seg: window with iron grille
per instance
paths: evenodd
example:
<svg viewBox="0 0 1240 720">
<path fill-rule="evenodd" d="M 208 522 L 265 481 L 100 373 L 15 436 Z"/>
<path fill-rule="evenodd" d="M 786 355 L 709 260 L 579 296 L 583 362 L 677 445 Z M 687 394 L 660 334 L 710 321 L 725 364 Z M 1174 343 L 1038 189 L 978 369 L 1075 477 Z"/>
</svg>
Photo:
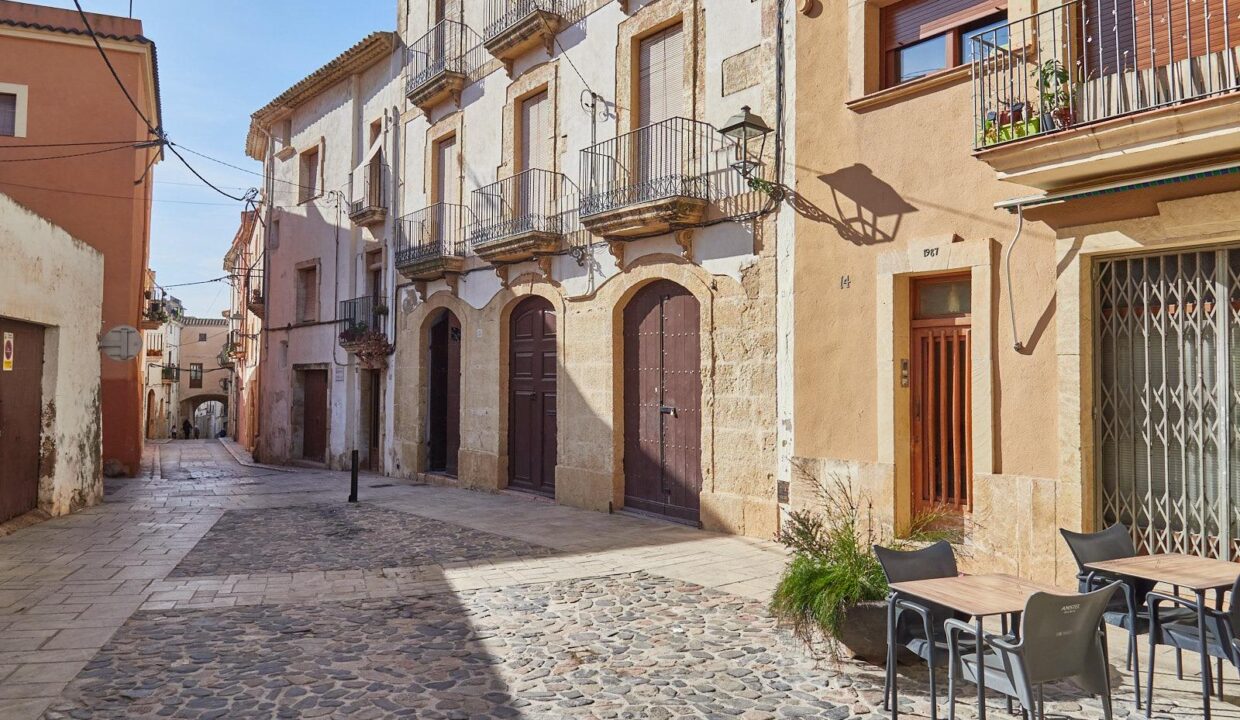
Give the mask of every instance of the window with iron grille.
<svg viewBox="0 0 1240 720">
<path fill-rule="evenodd" d="M 203 388 L 203 365 L 200 363 L 191 363 L 189 370 L 189 388 Z"/>
<path fill-rule="evenodd" d="M 1240 248 L 1230 248 L 1107 259 L 1098 263 L 1095 276 L 1096 462 L 1101 520 L 1106 525 L 1121 521 L 1130 527 L 1139 550 L 1150 553 L 1178 552 L 1236 560 L 1240 555 Z"/>
</svg>

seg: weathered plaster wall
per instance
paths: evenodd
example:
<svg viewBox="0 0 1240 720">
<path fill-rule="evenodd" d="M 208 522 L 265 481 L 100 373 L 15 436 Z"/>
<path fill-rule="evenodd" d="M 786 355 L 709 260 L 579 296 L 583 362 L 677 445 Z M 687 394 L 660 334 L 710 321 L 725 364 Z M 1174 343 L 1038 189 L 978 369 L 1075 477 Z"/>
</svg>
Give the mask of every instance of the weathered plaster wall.
<svg viewBox="0 0 1240 720">
<path fill-rule="evenodd" d="M 103 294 L 103 255 L 0 193 L 0 289 L 0 315 L 45 326 L 43 385 L 43 433 L 38 498 L 39 508 L 53 515 L 65 514 L 102 501 L 103 494 L 101 452 L 101 398 L 98 344 Z"/>
</svg>

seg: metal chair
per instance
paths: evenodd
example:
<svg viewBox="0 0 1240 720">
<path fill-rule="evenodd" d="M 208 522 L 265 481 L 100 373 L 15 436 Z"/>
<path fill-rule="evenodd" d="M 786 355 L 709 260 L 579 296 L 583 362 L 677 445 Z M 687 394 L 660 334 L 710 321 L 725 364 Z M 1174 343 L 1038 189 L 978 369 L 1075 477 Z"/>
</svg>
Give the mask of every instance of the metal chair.
<svg viewBox="0 0 1240 720">
<path fill-rule="evenodd" d="M 1178 652 L 1187 651 L 1199 654 L 1203 651 L 1197 619 L 1197 604 L 1193 600 L 1159 592 L 1149 592 L 1146 601 L 1150 622 L 1147 688 L 1147 718 L 1150 714 L 1153 694 L 1154 650 L 1157 645 L 1173 646 Z M 1240 638 L 1235 634 L 1240 625 L 1240 576 L 1231 587 L 1231 601 L 1228 610 L 1204 608 L 1205 651 L 1208 656 L 1228 661 L 1240 670 Z M 1220 699 L 1223 693 L 1221 672 L 1218 681 Z M 1176 607 L 1163 609 L 1165 603 Z"/>
<path fill-rule="evenodd" d="M 985 687 L 1017 700 L 1037 720 L 1045 720 L 1043 688 L 1047 682 L 1070 680 L 1089 693 L 1102 696 L 1104 720 L 1112 719 L 1111 693 L 1103 614 L 1121 583 L 1117 582 L 1097 590 L 1081 595 L 1061 595 L 1038 592 L 1029 597 L 1024 610 L 1019 640 L 987 633 L 978 639 L 976 628 L 955 619 L 946 621 L 949 655 L 949 720 L 955 719 L 955 684 L 958 678 L 977 684 L 980 673 L 984 673 Z M 970 636 L 982 648 L 982 652 L 961 653 L 961 635 Z"/>
<path fill-rule="evenodd" d="M 1119 580 L 1122 584 L 1104 614 L 1104 622 L 1128 631 L 1127 669 L 1133 671 L 1135 704 L 1141 710 L 1138 648 L 1137 637 L 1149 631 L 1149 614 L 1145 606 L 1145 597 L 1157 585 L 1152 581 L 1138 578 L 1110 576 L 1085 567 L 1086 563 L 1098 562 L 1137 556 L 1128 526 L 1118 523 L 1102 531 L 1094 533 L 1077 533 L 1064 529 L 1060 530 L 1078 565 L 1078 584 L 1080 592 L 1089 592 Z M 1177 674 L 1182 674 L 1182 654 L 1177 650 Z M 1176 609 L 1177 619 L 1182 619 L 1186 616 Z"/>
<path fill-rule="evenodd" d="M 929 669 L 931 720 L 937 720 L 936 666 L 945 663 L 947 658 L 946 634 L 943 627 L 944 621 L 952 618 L 968 620 L 968 616 L 964 616 L 949 608 L 933 603 L 901 597 L 897 591 L 888 594 L 887 635 L 887 664 L 884 692 L 884 709 L 892 712 L 893 719 L 898 716 L 896 661 L 899 648 L 903 647 L 927 662 Z M 935 578 L 954 577 L 959 574 L 953 548 L 947 541 L 940 541 L 927 547 L 912 551 L 901 551 L 875 545 L 873 549 L 889 584 Z"/>
</svg>

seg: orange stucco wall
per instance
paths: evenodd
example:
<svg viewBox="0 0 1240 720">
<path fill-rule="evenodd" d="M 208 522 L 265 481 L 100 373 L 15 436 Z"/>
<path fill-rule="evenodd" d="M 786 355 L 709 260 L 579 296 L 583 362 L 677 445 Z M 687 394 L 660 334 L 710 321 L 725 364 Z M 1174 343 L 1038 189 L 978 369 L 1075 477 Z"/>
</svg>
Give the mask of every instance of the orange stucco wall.
<svg viewBox="0 0 1240 720">
<path fill-rule="evenodd" d="M 90 156 L 0 164 L 0 191 L 103 253 L 105 280 L 100 333 L 119 325 L 138 326 L 143 305 L 142 276 L 147 264 L 150 223 L 151 174 L 135 186 L 151 157 L 150 150 L 126 148 Z M 0 82 L 27 86 L 29 96 L 26 138 L 0 137 L 0 147 L 95 141 L 147 141 L 149 131 L 122 95 L 88 37 L 67 33 L 0 25 Z M 124 472 L 136 473 L 141 457 L 141 379 L 138 361 L 118 362 L 101 357 L 104 464 L 116 459 Z M 153 122 L 158 122 L 152 99 L 152 65 L 150 45 L 129 41 L 104 41 L 110 57 L 126 87 Z M 76 13 L 10 2 L 0 2 L 0 18 L 61 27 L 81 27 Z M 141 35 L 140 21 L 91 15 L 92 25 L 99 33 Z M 65 155 L 109 146 L 41 147 L 6 152 L 5 158 Z M 81 352 L 94 353 L 96 348 L 81 348 Z"/>
</svg>

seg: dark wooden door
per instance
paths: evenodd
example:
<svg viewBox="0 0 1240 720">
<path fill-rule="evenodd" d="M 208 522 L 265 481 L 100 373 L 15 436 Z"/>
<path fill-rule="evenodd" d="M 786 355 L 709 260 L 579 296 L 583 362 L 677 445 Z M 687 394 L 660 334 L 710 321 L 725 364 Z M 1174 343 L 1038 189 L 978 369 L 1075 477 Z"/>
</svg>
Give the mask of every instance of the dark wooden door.
<svg viewBox="0 0 1240 720">
<path fill-rule="evenodd" d="M 12 367 L 7 371 L 0 367 L 0 472 L 0 522 L 36 509 L 40 460 L 42 384 L 44 333 L 42 326 L 0 318 L 0 341 L 12 348 Z"/>
<path fill-rule="evenodd" d="M 368 370 L 368 401 L 367 414 L 368 450 L 367 457 L 369 471 L 381 471 L 380 452 L 381 420 L 381 404 L 382 400 L 381 387 L 381 372 L 377 370 Z"/>
<path fill-rule="evenodd" d="M 445 310 L 432 326 L 430 334 L 429 362 L 428 443 L 428 470 L 456 475 L 460 440 L 461 325 L 453 313 Z"/>
<path fill-rule="evenodd" d="M 925 280 L 914 286 L 914 317 L 910 331 L 911 456 L 913 512 L 947 510 L 963 512 L 971 510 L 972 496 L 971 407 L 971 336 L 970 317 L 966 301 L 943 301 L 948 293 L 967 294 L 969 278 L 955 278 Z"/>
<path fill-rule="evenodd" d="M 554 308 L 548 300 L 535 296 L 522 301 L 514 310 L 510 321 L 509 408 L 509 483 L 512 487 L 554 496 L 554 477 L 556 462 L 556 382 L 557 378 L 556 319 Z"/>
<path fill-rule="evenodd" d="M 701 482 L 701 402 L 699 311 L 698 301 L 686 289 L 669 281 L 657 281 L 640 290 L 624 310 L 624 434 L 625 507 L 664 515 L 695 524 L 699 518 Z"/>
<path fill-rule="evenodd" d="M 306 370 L 302 372 L 303 384 L 303 431 L 302 458 L 320 462 L 326 462 L 328 398 L 328 374 L 326 370 Z"/>
</svg>

